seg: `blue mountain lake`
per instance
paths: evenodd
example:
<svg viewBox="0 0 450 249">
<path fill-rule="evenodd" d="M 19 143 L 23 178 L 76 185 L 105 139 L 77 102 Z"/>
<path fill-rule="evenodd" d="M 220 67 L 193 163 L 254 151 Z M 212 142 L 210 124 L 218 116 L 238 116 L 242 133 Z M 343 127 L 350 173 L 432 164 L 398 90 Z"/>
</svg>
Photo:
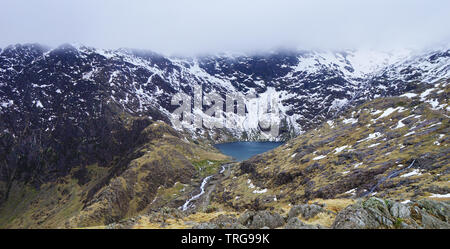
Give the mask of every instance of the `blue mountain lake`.
<svg viewBox="0 0 450 249">
<path fill-rule="evenodd" d="M 217 144 L 214 146 L 219 149 L 222 153 L 231 157 L 238 161 L 242 161 L 250 158 L 255 155 L 260 154 L 273 149 L 283 144 L 283 142 L 247 142 L 242 141 L 238 142 L 234 142 Z"/>
</svg>

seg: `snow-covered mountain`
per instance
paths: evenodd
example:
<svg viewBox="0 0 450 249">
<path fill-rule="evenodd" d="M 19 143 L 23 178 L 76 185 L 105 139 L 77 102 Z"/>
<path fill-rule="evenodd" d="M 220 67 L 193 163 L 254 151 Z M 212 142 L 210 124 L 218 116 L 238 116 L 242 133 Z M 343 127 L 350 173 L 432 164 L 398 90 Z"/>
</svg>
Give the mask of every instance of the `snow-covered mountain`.
<svg viewBox="0 0 450 249">
<path fill-rule="evenodd" d="M 325 51 L 280 50 L 261 54 L 233 54 L 229 53 L 192 57 L 168 57 L 150 51 L 126 49 L 110 50 L 98 49 L 82 46 L 65 45 L 52 49 L 37 44 L 11 45 L 0 51 L 0 131 L 17 135 L 25 129 L 37 129 L 48 132 L 61 132 L 57 129 L 67 123 L 82 129 L 93 119 L 106 115 L 106 106 L 117 111 L 124 111 L 135 116 L 147 116 L 155 120 L 173 121 L 173 111 L 178 107 L 171 104 L 172 96 L 181 92 L 193 97 L 194 85 L 201 85 L 203 93 L 216 92 L 223 97 L 234 94 L 255 95 L 252 99 L 246 100 L 246 113 L 244 117 L 229 113 L 217 118 L 226 127 L 221 129 L 198 128 L 191 124 L 182 128 L 197 136 L 205 136 L 217 141 L 237 139 L 258 139 L 281 140 L 302 133 L 338 113 L 341 109 L 378 96 L 399 95 L 414 88 L 415 82 L 434 82 L 441 79 L 449 79 L 450 49 L 414 54 L 406 50 L 389 53 L 359 50 L 331 52 Z M 280 126 L 280 134 L 276 136 L 265 135 L 259 121 L 268 120 Z M 210 107 L 203 103 L 202 108 L 194 111 L 203 117 L 207 117 L 204 111 Z"/>
</svg>

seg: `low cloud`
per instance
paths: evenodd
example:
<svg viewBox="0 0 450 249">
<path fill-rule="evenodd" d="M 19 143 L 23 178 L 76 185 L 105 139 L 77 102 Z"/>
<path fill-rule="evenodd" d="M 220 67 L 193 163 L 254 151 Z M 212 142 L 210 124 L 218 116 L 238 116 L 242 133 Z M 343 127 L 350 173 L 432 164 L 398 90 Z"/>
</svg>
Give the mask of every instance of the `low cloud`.
<svg viewBox="0 0 450 249">
<path fill-rule="evenodd" d="M 148 49 L 166 54 L 181 53 L 187 54 L 226 51 L 250 51 L 267 50 L 282 47 L 291 47 L 309 49 L 331 49 L 362 48 L 387 50 L 401 48 L 421 49 L 446 44 L 450 39 L 450 30 L 447 26 L 450 21 L 450 1 L 444 0 L 429 1 L 409 0 L 389 1 L 385 0 L 369 1 L 347 0 L 341 1 L 327 0 L 323 1 L 253 0 L 225 0 L 221 1 L 201 0 L 185 1 L 181 0 L 161 1 L 76 0 L 71 1 L 49 0 L 34 1 L 20 0 L 1 0 L 0 31 L 0 48 L 15 43 L 36 42 L 54 46 L 64 43 L 79 43 L 95 47 L 110 48 L 128 47 Z"/>
</svg>

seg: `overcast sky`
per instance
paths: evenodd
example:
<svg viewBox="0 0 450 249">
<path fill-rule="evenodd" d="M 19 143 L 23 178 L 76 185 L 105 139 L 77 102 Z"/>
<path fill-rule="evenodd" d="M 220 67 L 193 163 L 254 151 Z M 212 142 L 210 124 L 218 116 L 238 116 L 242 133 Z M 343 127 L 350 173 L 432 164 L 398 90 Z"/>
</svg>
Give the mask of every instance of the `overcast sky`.
<svg viewBox="0 0 450 249">
<path fill-rule="evenodd" d="M 267 50 L 282 47 L 289 47 L 325 49 L 363 48 L 387 50 L 401 48 L 423 48 L 446 44 L 450 41 L 450 1 L 446 0 L 421 1 L 417 0 L 326 0 L 322 1 L 276 0 L 160 0 L 137 0 L 133 1 L 103 0 L 0 0 L 0 47 L 17 43 L 36 42 L 52 46 L 56 46 L 65 43 L 78 43 L 101 48 L 118 48 L 123 47 L 148 49 L 167 54 L 230 51 Z"/>
</svg>

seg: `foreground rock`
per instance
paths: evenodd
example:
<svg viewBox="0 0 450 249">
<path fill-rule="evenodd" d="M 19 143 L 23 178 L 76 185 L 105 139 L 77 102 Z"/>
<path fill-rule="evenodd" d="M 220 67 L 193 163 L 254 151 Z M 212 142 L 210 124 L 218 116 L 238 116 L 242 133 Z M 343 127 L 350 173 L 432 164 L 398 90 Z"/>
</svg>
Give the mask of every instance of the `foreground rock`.
<svg viewBox="0 0 450 249">
<path fill-rule="evenodd" d="M 294 205 L 285 216 L 272 211 L 247 211 L 241 214 L 239 218 L 228 216 L 221 216 L 209 222 L 202 223 L 193 227 L 195 229 L 221 229 L 225 228 L 232 229 L 239 228 L 262 229 L 266 228 L 305 229 L 323 229 L 327 228 L 340 229 L 419 229 L 423 228 L 428 229 L 446 229 L 450 228 L 449 220 L 450 214 L 450 204 L 447 202 L 442 202 L 426 199 L 421 200 L 405 204 L 373 197 L 366 200 L 362 200 L 343 209 L 336 216 L 330 228 L 314 222 L 314 217 L 321 213 L 328 214 L 333 213 L 318 205 L 312 204 Z"/>
<path fill-rule="evenodd" d="M 160 228 L 164 229 L 177 228 L 208 229 L 330 229 L 446 229 L 450 229 L 450 202 L 425 199 L 404 203 L 372 197 L 368 199 L 362 199 L 347 206 L 336 212 L 332 211 L 333 207 L 326 204 L 307 204 L 295 205 L 283 213 L 276 211 L 262 210 L 258 211 L 248 210 L 240 214 L 239 213 L 222 211 L 215 213 L 205 213 L 201 212 L 190 214 L 175 208 L 166 208 L 110 224 L 104 228 L 120 229 L 135 228 Z M 329 218 L 329 222 L 322 222 Z"/>
<path fill-rule="evenodd" d="M 333 223 L 332 228 L 339 229 L 363 229 L 398 228 L 411 229 L 424 228 L 429 229 L 450 228 L 449 220 L 450 210 L 450 206 L 448 202 L 441 202 L 425 199 L 415 202 L 410 202 L 406 204 L 379 199 L 373 197 L 366 201 L 349 206 L 340 212 Z"/>
</svg>

